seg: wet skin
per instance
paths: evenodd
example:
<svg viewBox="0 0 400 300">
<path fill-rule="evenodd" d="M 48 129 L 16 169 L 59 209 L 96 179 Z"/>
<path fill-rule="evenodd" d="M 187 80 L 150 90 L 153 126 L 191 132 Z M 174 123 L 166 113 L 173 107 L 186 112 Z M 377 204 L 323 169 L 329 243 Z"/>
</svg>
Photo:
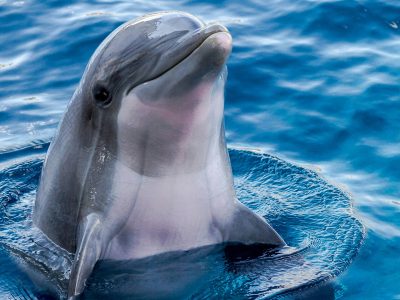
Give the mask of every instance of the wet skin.
<svg viewBox="0 0 400 300">
<path fill-rule="evenodd" d="M 145 16 L 122 25 L 107 37 L 93 55 L 63 118 L 47 155 L 38 190 L 34 213 L 34 223 L 55 243 L 76 255 L 71 273 L 68 295 L 71 299 L 83 292 L 85 282 L 98 259 L 135 259 L 170 251 L 183 250 L 225 242 L 260 243 L 281 246 L 286 244 L 266 221 L 241 204 L 236 198 L 233 186 L 232 172 L 226 146 L 223 121 L 224 89 L 227 73 L 225 64 L 232 48 L 232 39 L 226 28 L 218 24 L 208 25 L 191 15 L 180 12 L 163 12 Z"/>
</svg>

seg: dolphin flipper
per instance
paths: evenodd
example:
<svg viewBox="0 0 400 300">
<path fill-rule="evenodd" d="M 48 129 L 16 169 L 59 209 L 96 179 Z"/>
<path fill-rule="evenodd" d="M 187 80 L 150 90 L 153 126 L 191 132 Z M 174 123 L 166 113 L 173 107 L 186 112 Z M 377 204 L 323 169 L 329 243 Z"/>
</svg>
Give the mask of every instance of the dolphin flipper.
<svg viewBox="0 0 400 300">
<path fill-rule="evenodd" d="M 98 214 L 92 213 L 81 220 L 78 229 L 78 233 L 77 248 L 74 261 L 72 267 L 68 290 L 68 300 L 76 299 L 76 296 L 82 293 L 84 289 L 86 281 L 90 275 L 96 263 L 100 256 L 102 249 L 102 242 L 101 235 L 102 227 L 100 218 Z"/>
<path fill-rule="evenodd" d="M 266 220 L 258 215 L 254 212 L 238 201 L 236 201 L 235 210 L 233 214 L 232 222 L 229 227 L 228 236 L 228 241 L 233 242 L 237 242 L 245 244 L 249 244 L 258 243 L 267 244 L 275 246 L 285 246 L 286 244 L 280 235 L 268 224 Z"/>
</svg>

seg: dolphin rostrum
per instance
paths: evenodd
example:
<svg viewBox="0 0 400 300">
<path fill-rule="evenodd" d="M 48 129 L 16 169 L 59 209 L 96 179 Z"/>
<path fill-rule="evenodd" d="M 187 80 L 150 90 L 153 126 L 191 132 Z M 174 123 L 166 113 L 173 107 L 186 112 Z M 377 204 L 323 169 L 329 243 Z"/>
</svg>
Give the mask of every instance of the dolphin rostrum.
<svg viewBox="0 0 400 300">
<path fill-rule="evenodd" d="M 240 203 L 236 198 L 231 167 L 226 145 L 223 119 L 224 89 L 227 73 L 225 63 L 231 51 L 232 39 L 226 28 L 217 24 L 207 25 L 192 15 L 180 12 L 161 12 L 148 15 L 122 25 L 109 35 L 94 53 L 70 102 L 46 157 L 39 185 L 34 211 L 34 224 L 56 244 L 75 255 L 70 277 L 68 295 L 71 299 L 83 292 L 85 283 L 98 259 L 134 259 L 171 251 L 183 250 L 225 242 L 236 242 L 245 244 L 262 243 L 277 246 L 285 245 L 284 241 L 265 220 Z"/>
</svg>

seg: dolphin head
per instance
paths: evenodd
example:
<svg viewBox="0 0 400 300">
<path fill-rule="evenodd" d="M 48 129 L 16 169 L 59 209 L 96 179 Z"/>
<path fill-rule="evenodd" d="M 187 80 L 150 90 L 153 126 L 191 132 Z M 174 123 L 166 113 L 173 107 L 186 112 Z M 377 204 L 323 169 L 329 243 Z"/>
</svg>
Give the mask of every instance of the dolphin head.
<svg viewBox="0 0 400 300">
<path fill-rule="evenodd" d="M 223 90 L 226 78 L 226 68 L 225 63 L 230 53 L 232 43 L 230 34 L 224 26 L 217 24 L 207 25 L 192 15 L 181 12 L 163 12 L 148 15 L 124 24 L 117 29 L 99 46 L 89 63 L 79 89 L 88 110 L 87 115 L 92 127 L 100 133 L 100 144 L 107 147 L 122 162 L 139 173 L 156 176 L 172 172 L 187 172 L 204 167 L 211 144 L 217 146 L 219 142 L 223 117 Z M 174 163 L 179 161 L 179 167 Z"/>
</svg>

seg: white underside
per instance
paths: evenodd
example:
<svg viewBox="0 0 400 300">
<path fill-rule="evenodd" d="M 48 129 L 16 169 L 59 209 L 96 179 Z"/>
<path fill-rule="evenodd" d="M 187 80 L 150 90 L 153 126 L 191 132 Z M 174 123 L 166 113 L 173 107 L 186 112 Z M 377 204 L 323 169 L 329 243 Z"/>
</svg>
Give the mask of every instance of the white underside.
<svg viewBox="0 0 400 300">
<path fill-rule="evenodd" d="M 197 173 L 163 177 L 153 177 L 141 176 L 123 166 L 118 166 L 119 174 L 115 179 L 118 184 L 115 188 L 115 195 L 132 195 L 136 199 L 125 199 L 127 205 L 119 206 L 125 209 L 110 211 L 115 216 L 106 216 L 105 220 L 126 218 L 123 228 L 113 237 L 104 253 L 104 258 L 113 259 L 129 259 L 145 257 L 165 252 L 180 250 L 185 250 L 202 246 L 224 242 L 223 225 L 230 217 L 235 204 L 234 193 L 224 181 L 224 175 L 218 162 L 210 167 Z M 120 189 L 125 189 L 122 193 Z"/>
</svg>

